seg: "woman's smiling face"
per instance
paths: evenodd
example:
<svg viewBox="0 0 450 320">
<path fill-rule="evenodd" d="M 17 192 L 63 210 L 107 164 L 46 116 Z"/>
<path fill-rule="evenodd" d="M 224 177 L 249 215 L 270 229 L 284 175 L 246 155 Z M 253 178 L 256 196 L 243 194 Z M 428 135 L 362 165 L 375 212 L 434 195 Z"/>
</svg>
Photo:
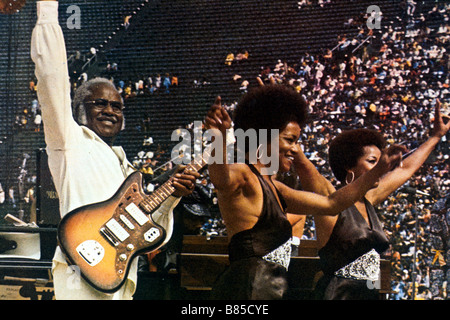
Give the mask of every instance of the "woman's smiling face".
<svg viewBox="0 0 450 320">
<path fill-rule="evenodd" d="M 300 136 L 301 130 L 300 125 L 296 122 L 289 122 L 283 130 L 279 134 L 279 171 L 284 172 L 288 171 L 292 165 L 294 160 L 294 157 L 299 150 L 300 146 L 298 141 Z"/>
</svg>

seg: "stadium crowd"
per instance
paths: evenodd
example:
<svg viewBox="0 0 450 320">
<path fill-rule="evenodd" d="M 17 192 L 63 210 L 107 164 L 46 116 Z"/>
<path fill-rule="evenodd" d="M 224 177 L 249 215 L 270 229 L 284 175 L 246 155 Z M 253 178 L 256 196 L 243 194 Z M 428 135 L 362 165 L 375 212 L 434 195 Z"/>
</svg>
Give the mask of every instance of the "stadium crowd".
<svg viewBox="0 0 450 320">
<path fill-rule="evenodd" d="M 333 50 L 328 50 L 322 54 L 304 54 L 297 65 L 291 67 L 279 60 L 273 68 L 263 67 L 258 80 L 263 83 L 272 82 L 289 84 L 297 89 L 309 102 L 312 119 L 303 132 L 302 141 L 306 154 L 324 176 L 336 184 L 327 162 L 327 146 L 329 141 L 342 130 L 361 127 L 377 129 L 384 134 L 389 143 L 404 143 L 411 151 L 426 139 L 434 116 L 432 111 L 438 98 L 443 104 L 443 113 L 448 115 L 450 90 L 448 73 L 449 55 L 446 49 L 449 41 L 448 22 L 449 4 L 436 4 L 432 10 L 406 19 L 399 18 L 377 32 L 361 27 L 360 32 L 355 38 L 340 37 L 339 45 Z M 448 299 L 447 286 L 450 279 L 450 242 L 449 229 L 450 217 L 449 200 L 450 190 L 448 137 L 444 137 L 434 153 L 412 179 L 382 205 L 384 228 L 392 243 L 388 255 L 392 262 L 392 293 L 390 298 L 396 300 L 413 299 Z M 310 239 L 316 236 L 313 218 L 307 220 L 303 238 Z M 370 40 L 358 47 L 368 36 Z M 444 22 L 437 25 L 436 21 Z"/>
<path fill-rule="evenodd" d="M 442 102 L 442 114 L 449 114 L 450 79 L 448 75 L 449 55 L 446 49 L 449 42 L 448 20 L 450 4 L 441 3 L 434 6 L 430 11 L 413 14 L 409 11 L 405 16 L 383 23 L 383 28 L 376 30 L 366 28 L 364 22 L 367 16 L 353 21 L 359 21 L 360 27 L 356 36 L 341 35 L 337 46 L 318 54 L 304 53 L 292 67 L 280 59 L 271 66 L 263 66 L 255 76 L 260 85 L 271 82 L 290 85 L 303 95 L 309 104 L 311 119 L 304 129 L 301 139 L 306 154 L 324 176 L 337 185 L 336 181 L 327 163 L 327 143 L 342 130 L 361 127 L 377 129 L 382 132 L 389 143 L 403 143 L 412 151 L 427 138 L 432 125 L 434 108 L 437 98 Z M 410 181 L 381 205 L 380 212 L 386 212 L 381 218 L 391 243 L 387 256 L 392 262 L 392 292 L 389 299 L 398 300 L 421 299 L 448 299 L 447 286 L 450 279 L 450 236 L 449 227 L 450 219 L 449 200 L 450 190 L 448 137 L 443 137 L 441 142 L 425 164 Z M 203 215 L 205 221 L 198 234 L 226 234 L 222 228 L 218 233 L 211 221 L 217 222 L 217 215 Z M 315 227 L 313 217 L 308 217 L 302 239 L 315 239 Z M 233 80 L 249 84 L 251 80 L 235 76 Z M 226 108 L 231 112 L 236 104 L 235 101 L 226 103 Z M 247 54 L 246 59 L 251 59 L 251 55 Z"/>
<path fill-rule="evenodd" d="M 368 29 L 362 22 L 357 36 L 342 35 L 334 49 L 328 49 L 321 53 L 303 53 L 296 64 L 290 65 L 280 59 L 272 66 L 265 66 L 256 72 L 255 76 L 260 84 L 271 82 L 287 84 L 297 89 L 309 103 L 311 119 L 304 129 L 301 139 L 306 154 L 324 176 L 337 185 L 328 165 L 327 150 L 328 142 L 342 130 L 361 127 L 378 129 L 384 134 L 389 143 L 404 143 L 411 151 L 426 139 L 434 116 L 432 111 L 438 98 L 442 103 L 442 113 L 449 114 L 450 79 L 448 73 L 450 63 L 448 50 L 449 38 L 448 26 L 450 3 L 437 3 L 429 12 L 408 11 L 408 15 L 393 21 L 384 21 L 381 30 Z M 406 185 L 382 204 L 384 228 L 392 244 L 388 254 L 392 262 L 392 293 L 390 298 L 395 300 L 424 299 L 448 299 L 447 285 L 450 280 L 450 216 L 449 203 L 450 187 L 449 164 L 449 143 L 448 136 L 443 139 L 427 162 Z M 177 77 L 158 76 L 130 84 L 118 83 L 125 96 L 141 94 L 146 87 L 152 93 L 158 90 L 169 92 L 170 86 L 177 86 Z M 155 153 L 141 151 L 134 159 L 133 164 L 150 176 L 164 164 L 158 161 L 159 155 L 168 151 L 160 150 Z M 199 234 L 225 234 L 223 228 L 218 232 L 213 228 L 217 222 L 217 209 L 211 209 L 211 214 L 202 214 L 205 223 L 199 230 Z M 305 227 L 303 239 L 315 239 L 314 219 L 309 218 Z M 18 125 L 24 125 L 23 118 L 37 117 L 36 128 L 40 127 L 39 109 L 33 104 L 33 111 L 18 119 Z M 204 178 L 198 183 L 206 187 L 213 188 Z M 146 139 L 143 143 L 143 150 L 149 150 L 150 142 Z M 237 102 L 228 102 L 230 113 Z M 252 59 L 249 52 L 244 59 Z"/>
</svg>

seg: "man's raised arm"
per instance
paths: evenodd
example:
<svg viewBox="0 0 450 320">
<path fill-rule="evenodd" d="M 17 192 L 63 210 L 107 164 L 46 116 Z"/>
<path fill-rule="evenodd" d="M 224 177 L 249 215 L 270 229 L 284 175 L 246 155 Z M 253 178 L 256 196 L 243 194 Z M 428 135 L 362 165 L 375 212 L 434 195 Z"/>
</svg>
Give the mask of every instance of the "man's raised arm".
<svg viewBox="0 0 450 320">
<path fill-rule="evenodd" d="M 42 112 L 46 142 L 49 147 L 53 149 L 63 149 L 66 141 L 72 136 L 73 130 L 79 130 L 79 127 L 74 120 L 72 115 L 71 102 L 66 50 L 63 34 L 58 22 L 58 1 L 37 1 L 37 22 L 32 34 L 31 45 L 31 57 L 35 64 L 35 74 L 38 80 L 37 87 L 37 93 Z"/>
</svg>

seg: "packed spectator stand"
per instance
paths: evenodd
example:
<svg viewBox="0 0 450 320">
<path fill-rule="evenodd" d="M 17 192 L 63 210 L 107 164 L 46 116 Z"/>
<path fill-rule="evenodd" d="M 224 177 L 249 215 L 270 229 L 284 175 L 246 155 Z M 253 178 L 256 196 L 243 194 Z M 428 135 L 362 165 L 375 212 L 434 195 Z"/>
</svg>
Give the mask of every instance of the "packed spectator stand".
<svg viewBox="0 0 450 320">
<path fill-rule="evenodd" d="M 439 98 L 447 115 L 450 89 L 448 44 L 449 40 L 449 4 L 444 1 L 400 1 L 384 0 L 377 3 L 382 13 L 379 28 L 369 28 L 368 21 L 372 18 L 367 10 L 372 1 L 213 1 L 202 0 L 169 2 L 141 0 L 125 1 L 108 1 L 107 9 L 101 1 L 89 3 L 82 1 L 61 2 L 63 14 L 69 5 L 78 4 L 82 11 L 81 29 L 64 28 L 68 51 L 71 82 L 74 89 L 85 80 L 97 76 L 108 77 L 119 87 L 125 100 L 126 128 L 117 142 L 123 145 L 134 165 L 146 174 L 148 191 L 155 187 L 150 180 L 170 167 L 170 152 L 175 142 L 170 140 L 171 132 L 178 128 L 192 129 L 193 121 L 201 121 L 216 95 L 220 95 L 230 112 L 244 92 L 260 83 L 276 82 L 294 86 L 310 104 L 310 121 L 303 130 L 302 141 L 306 154 L 324 176 L 337 184 L 327 164 L 327 144 L 341 130 L 360 127 L 372 128 L 382 131 L 390 143 L 404 143 L 411 151 L 427 138 L 432 123 L 435 100 Z M 415 176 L 381 206 L 382 220 L 392 244 L 388 254 L 392 262 L 392 292 L 389 299 L 397 300 L 422 299 L 447 299 L 447 284 L 450 279 L 449 193 L 450 189 L 448 137 L 444 137 L 437 149 Z M 30 199 L 18 198 L 17 181 L 25 155 L 32 155 L 27 163 L 26 188 L 32 190 L 35 184 L 35 150 L 44 146 L 38 103 L 35 96 L 35 85 L 27 41 L 32 28 L 30 16 L 36 13 L 29 6 L 18 15 L 0 18 L 3 36 L 10 40 L 0 61 L 3 66 L 0 103 L 7 106 L 0 125 L 2 159 L 1 182 L 5 191 L 4 212 L 14 212 L 22 203 L 28 210 Z M 206 172 L 203 180 L 199 181 L 198 204 L 189 199 L 185 205 L 188 210 L 196 211 L 203 220 L 203 226 L 192 232 L 210 237 L 226 234 Z M 308 218 L 303 239 L 315 239 L 314 219 Z M 60 16 L 62 24 L 67 19 L 68 13 Z"/>
</svg>

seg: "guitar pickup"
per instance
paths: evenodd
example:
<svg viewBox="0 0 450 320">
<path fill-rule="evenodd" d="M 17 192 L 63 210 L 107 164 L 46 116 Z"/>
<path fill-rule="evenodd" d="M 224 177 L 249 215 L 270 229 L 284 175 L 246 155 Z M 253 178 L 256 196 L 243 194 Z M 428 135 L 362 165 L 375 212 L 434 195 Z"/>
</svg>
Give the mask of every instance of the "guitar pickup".
<svg viewBox="0 0 450 320">
<path fill-rule="evenodd" d="M 110 219 L 106 224 L 106 226 L 114 235 L 120 242 L 122 242 L 127 239 L 130 235 L 115 219 Z"/>
<path fill-rule="evenodd" d="M 119 216 L 119 217 L 122 222 L 131 230 L 134 230 L 135 228 L 133 224 L 126 216 L 122 215 Z"/>
<path fill-rule="evenodd" d="M 101 234 L 115 247 L 128 238 L 131 235 L 114 219 L 110 219 L 105 225 L 105 226 L 100 229 Z"/>
<path fill-rule="evenodd" d="M 149 220 L 148 216 L 143 213 L 136 204 L 132 203 L 130 203 L 125 209 L 125 211 L 129 213 L 132 218 L 141 226 L 142 226 L 149 221 Z"/>
</svg>

